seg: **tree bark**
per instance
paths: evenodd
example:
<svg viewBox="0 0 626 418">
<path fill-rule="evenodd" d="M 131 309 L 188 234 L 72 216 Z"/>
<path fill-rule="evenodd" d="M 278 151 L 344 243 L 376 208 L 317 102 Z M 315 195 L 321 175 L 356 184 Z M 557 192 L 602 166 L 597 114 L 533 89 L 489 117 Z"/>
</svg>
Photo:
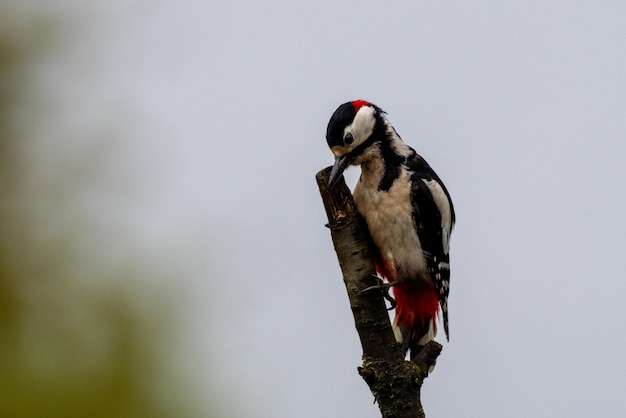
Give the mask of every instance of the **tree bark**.
<svg viewBox="0 0 626 418">
<path fill-rule="evenodd" d="M 328 218 L 334 247 L 338 257 L 356 326 L 363 350 L 363 364 L 357 370 L 368 385 L 380 409 L 383 418 L 418 418 L 425 417 L 420 398 L 420 392 L 423 382 L 441 351 L 442 346 L 434 341 L 429 342 L 412 362 L 405 361 L 400 348 L 394 337 L 382 292 L 362 292 L 366 288 L 380 284 L 375 275 L 374 256 L 375 252 L 364 221 L 357 211 L 350 191 L 342 177 L 332 189 L 328 188 L 330 166 L 317 174 L 316 178 Z"/>
</svg>

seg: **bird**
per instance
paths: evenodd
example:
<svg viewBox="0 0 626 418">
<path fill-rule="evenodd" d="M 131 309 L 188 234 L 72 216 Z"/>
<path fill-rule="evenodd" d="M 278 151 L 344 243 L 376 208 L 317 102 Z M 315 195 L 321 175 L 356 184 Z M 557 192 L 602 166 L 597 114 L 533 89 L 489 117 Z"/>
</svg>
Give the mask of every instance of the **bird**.
<svg viewBox="0 0 626 418">
<path fill-rule="evenodd" d="M 449 192 L 440 178 L 422 156 L 404 142 L 389 121 L 386 112 L 367 100 L 359 99 L 342 104 L 335 110 L 328 123 L 326 137 L 328 145 L 335 158 L 328 182 L 330 189 L 334 186 L 348 166 L 360 166 L 361 174 L 353 192 L 356 209 L 364 219 L 375 248 L 376 276 L 386 280 L 386 289 L 392 288 L 395 301 L 395 314 L 392 326 L 395 338 L 399 342 L 404 356 L 413 359 L 427 343 L 435 338 L 437 331 L 436 319 L 440 308 L 446 338 L 449 342 L 448 311 L 448 299 L 450 287 L 450 268 L 449 249 L 451 232 L 455 223 L 455 212 Z"/>
</svg>

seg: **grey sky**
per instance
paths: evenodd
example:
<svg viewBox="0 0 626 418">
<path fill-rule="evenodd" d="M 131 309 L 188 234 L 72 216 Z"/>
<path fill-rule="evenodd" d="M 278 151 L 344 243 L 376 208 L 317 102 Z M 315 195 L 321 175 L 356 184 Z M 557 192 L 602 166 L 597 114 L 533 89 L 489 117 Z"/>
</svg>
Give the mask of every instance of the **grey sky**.
<svg viewBox="0 0 626 418">
<path fill-rule="evenodd" d="M 70 22 L 63 36 L 71 41 L 39 71 L 57 114 L 59 136 L 41 161 L 77 157 L 92 148 L 78 140 L 83 133 L 110 126 L 122 140 L 111 140 L 95 190 L 83 202 L 97 214 L 104 235 L 138 247 L 177 273 L 174 280 L 182 295 L 180 308 L 186 319 L 181 346 L 181 384 L 212 395 L 224 417 L 378 417 L 378 410 L 356 370 L 361 352 L 313 175 L 333 161 L 324 139 L 326 122 L 338 104 L 362 97 L 385 109 L 400 135 L 435 167 L 452 194 L 458 218 L 451 249 L 450 344 L 445 344 L 435 372 L 426 382 L 422 395 L 428 417 L 623 417 L 623 394 L 626 389 L 624 279 L 626 172 L 624 165 L 626 130 L 626 3 L 616 1 L 334 2 L 161 1 L 79 5 L 83 2 L 63 1 L 50 7 Z M 346 174 L 351 186 L 359 174 L 355 167 Z M 114 219 L 105 203 L 118 207 Z"/>
</svg>

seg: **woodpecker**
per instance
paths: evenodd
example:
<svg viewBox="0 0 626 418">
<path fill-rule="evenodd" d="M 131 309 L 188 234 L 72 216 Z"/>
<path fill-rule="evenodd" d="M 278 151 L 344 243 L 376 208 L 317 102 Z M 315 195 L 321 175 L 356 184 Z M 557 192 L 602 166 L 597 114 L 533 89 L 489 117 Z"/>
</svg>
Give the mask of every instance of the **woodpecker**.
<svg viewBox="0 0 626 418">
<path fill-rule="evenodd" d="M 381 108 L 365 100 L 356 100 L 339 105 L 328 123 L 326 138 L 335 159 L 328 185 L 333 186 L 349 165 L 361 165 L 361 175 L 353 193 L 357 209 L 364 219 L 377 251 L 375 263 L 377 273 L 392 286 L 396 304 L 393 325 L 394 334 L 405 355 L 410 349 L 410 358 L 414 357 L 428 341 L 434 339 L 437 329 L 436 318 L 441 307 L 444 331 L 449 341 L 448 316 L 448 301 L 450 276 L 449 243 L 455 219 L 453 204 L 445 185 L 427 162 L 402 140 Z"/>
</svg>

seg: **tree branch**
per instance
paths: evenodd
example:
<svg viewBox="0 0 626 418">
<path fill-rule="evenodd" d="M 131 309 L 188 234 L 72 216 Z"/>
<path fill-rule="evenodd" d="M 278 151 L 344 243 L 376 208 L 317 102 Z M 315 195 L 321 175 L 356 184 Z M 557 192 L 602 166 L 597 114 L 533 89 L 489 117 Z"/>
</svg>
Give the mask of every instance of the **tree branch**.
<svg viewBox="0 0 626 418">
<path fill-rule="evenodd" d="M 383 418 L 421 418 L 425 417 L 420 398 L 421 387 L 442 348 L 440 344 L 431 340 L 412 362 L 405 361 L 392 330 L 382 293 L 378 292 L 369 292 L 362 294 L 364 289 L 378 284 L 373 259 L 374 250 L 365 223 L 357 211 L 350 191 L 342 177 L 332 189 L 328 188 L 330 166 L 315 175 L 327 214 L 333 242 L 340 266 L 363 351 L 363 365 L 357 370 L 368 385 L 378 404 Z"/>
</svg>

